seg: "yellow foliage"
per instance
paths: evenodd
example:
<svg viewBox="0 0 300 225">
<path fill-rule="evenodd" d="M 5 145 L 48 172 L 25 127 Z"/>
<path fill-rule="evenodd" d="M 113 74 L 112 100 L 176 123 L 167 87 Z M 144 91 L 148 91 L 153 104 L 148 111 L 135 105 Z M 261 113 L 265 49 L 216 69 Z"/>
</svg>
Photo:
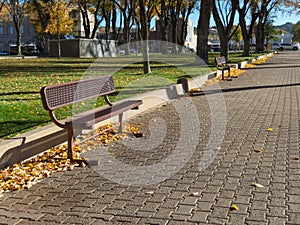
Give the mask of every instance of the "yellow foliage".
<svg viewBox="0 0 300 225">
<path fill-rule="evenodd" d="M 41 33 L 44 32 L 48 32 L 53 35 L 56 34 L 67 34 L 71 33 L 75 22 L 75 19 L 70 17 L 71 8 L 69 6 L 67 2 L 60 0 L 56 0 L 54 1 L 50 1 L 46 3 L 42 1 L 38 2 L 40 10 L 44 13 L 44 14 L 49 15 L 49 19 L 47 27 L 43 30 L 38 17 L 37 10 L 33 9 L 34 7 L 33 5 L 29 6 L 32 8 L 30 16 L 31 20 L 32 21 L 37 32 Z"/>
</svg>

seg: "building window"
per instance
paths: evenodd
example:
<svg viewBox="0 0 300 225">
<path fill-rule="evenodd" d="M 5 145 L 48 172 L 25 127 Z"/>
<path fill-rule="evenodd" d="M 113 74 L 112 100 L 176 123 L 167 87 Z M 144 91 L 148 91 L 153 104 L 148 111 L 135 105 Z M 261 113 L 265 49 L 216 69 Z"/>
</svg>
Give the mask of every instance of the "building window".
<svg viewBox="0 0 300 225">
<path fill-rule="evenodd" d="M 20 29 L 20 33 L 23 34 L 24 32 L 24 26 L 21 26 Z"/>
<path fill-rule="evenodd" d="M 4 34 L 3 33 L 3 27 L 0 27 L 0 35 Z"/>
<path fill-rule="evenodd" d="M 12 35 L 14 34 L 14 28 L 15 27 L 11 26 L 9 28 L 9 34 Z"/>
</svg>

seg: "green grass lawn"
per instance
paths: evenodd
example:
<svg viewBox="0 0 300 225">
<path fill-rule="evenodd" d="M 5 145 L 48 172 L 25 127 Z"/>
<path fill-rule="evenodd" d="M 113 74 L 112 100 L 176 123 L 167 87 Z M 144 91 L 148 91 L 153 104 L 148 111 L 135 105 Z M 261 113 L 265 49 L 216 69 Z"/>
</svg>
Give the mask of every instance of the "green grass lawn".
<svg viewBox="0 0 300 225">
<path fill-rule="evenodd" d="M 0 139 L 12 137 L 18 134 L 46 124 L 50 122 L 49 116 L 42 106 L 39 93 L 40 88 L 47 85 L 56 84 L 85 78 L 103 74 L 113 74 L 117 92 L 112 97 L 114 101 L 133 95 L 152 90 L 174 83 L 181 77 L 197 76 L 205 74 L 215 69 L 213 63 L 214 54 L 210 54 L 210 61 L 209 65 L 194 65 L 194 54 L 163 55 L 159 54 L 150 54 L 152 74 L 148 75 L 143 75 L 142 56 L 119 57 L 115 58 L 87 59 L 63 58 L 64 59 L 46 58 L 27 58 L 23 59 L 11 58 L 8 59 L 0 58 L 0 66 L 1 70 L 0 79 Z M 64 109 L 59 111 L 60 118 L 64 118 L 71 115 L 73 109 L 69 106 Z M 234 63 L 245 60 L 238 53 L 230 55 L 230 62 Z M 92 107 L 98 106 L 104 103 L 100 99 L 97 103 L 93 103 Z M 81 104 L 77 106 L 81 110 L 86 109 L 86 105 Z"/>
</svg>

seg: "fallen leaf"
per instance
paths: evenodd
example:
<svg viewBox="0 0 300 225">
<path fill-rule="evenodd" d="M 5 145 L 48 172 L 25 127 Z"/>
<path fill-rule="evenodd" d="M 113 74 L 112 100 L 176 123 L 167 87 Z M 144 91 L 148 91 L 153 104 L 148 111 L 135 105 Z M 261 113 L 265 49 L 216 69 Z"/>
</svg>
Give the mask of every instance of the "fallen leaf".
<svg viewBox="0 0 300 225">
<path fill-rule="evenodd" d="M 267 131 L 271 131 L 269 132 L 273 131 L 273 128 L 268 128 Z"/>
<path fill-rule="evenodd" d="M 294 160 L 300 160 L 300 157 L 295 157 Z"/>
<path fill-rule="evenodd" d="M 193 88 L 191 89 L 187 92 L 192 93 L 201 92 L 202 91 L 201 88 Z"/>
<path fill-rule="evenodd" d="M 239 210 L 238 206 L 234 204 L 229 208 L 232 210 Z"/>
<path fill-rule="evenodd" d="M 254 182 L 250 185 L 252 186 L 260 188 L 264 187 L 264 186 L 258 183 Z"/>
<path fill-rule="evenodd" d="M 154 191 L 147 191 L 149 192 L 145 192 L 145 194 L 150 195 L 154 194 Z"/>
<path fill-rule="evenodd" d="M 255 149 L 254 151 L 258 153 L 260 153 L 264 151 L 260 149 L 259 149 Z"/>
</svg>

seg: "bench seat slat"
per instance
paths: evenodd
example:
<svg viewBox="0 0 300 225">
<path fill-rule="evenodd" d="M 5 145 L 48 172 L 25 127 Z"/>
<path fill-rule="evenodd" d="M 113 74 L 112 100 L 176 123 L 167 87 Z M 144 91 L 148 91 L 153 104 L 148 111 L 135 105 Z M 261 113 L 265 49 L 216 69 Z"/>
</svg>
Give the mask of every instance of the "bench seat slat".
<svg viewBox="0 0 300 225">
<path fill-rule="evenodd" d="M 110 118 L 116 115 L 118 115 L 125 111 L 131 110 L 136 108 L 142 104 L 142 100 L 127 100 L 129 101 L 124 101 L 117 104 L 115 104 L 111 107 L 102 107 L 97 109 L 91 113 L 85 115 L 81 117 L 75 118 L 77 117 L 73 117 L 72 120 L 65 122 L 66 128 L 81 129 L 89 129 L 96 123 Z"/>
</svg>

